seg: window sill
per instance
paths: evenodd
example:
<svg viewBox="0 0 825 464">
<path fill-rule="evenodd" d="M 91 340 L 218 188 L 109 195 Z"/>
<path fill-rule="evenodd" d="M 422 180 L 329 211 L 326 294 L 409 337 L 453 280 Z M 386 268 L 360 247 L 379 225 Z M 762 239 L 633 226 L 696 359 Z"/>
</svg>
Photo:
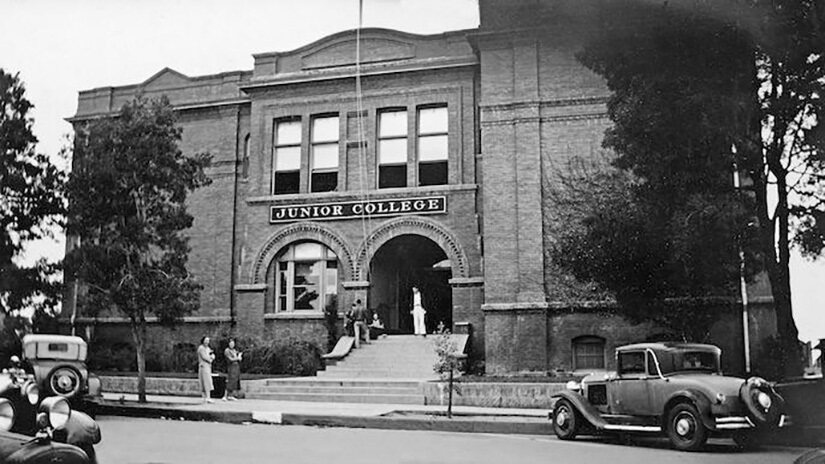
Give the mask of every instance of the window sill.
<svg viewBox="0 0 825 464">
<path fill-rule="evenodd" d="M 324 313 L 316 311 L 294 311 L 290 312 L 269 313 L 264 315 L 264 320 L 320 320 L 324 319 Z"/>
</svg>

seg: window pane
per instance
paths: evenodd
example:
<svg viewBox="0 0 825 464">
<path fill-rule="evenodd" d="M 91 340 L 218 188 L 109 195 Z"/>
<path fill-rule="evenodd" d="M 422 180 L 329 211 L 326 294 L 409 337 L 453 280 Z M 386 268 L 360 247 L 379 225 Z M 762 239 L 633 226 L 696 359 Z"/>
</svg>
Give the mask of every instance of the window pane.
<svg viewBox="0 0 825 464">
<path fill-rule="evenodd" d="M 620 373 L 626 374 L 631 373 L 645 373 L 646 360 L 645 359 L 645 352 L 631 352 L 627 353 L 621 353 L 619 357 L 619 367 Z"/>
<path fill-rule="evenodd" d="M 407 183 L 407 165 L 384 165 L 379 167 L 379 188 L 393 188 L 406 187 Z"/>
<path fill-rule="evenodd" d="M 285 147 L 276 149 L 275 162 L 275 171 L 285 171 L 300 170 L 300 147 Z"/>
<path fill-rule="evenodd" d="M 300 144 L 301 136 L 301 125 L 300 121 L 286 121 L 278 123 L 277 128 L 276 145 L 281 145 Z"/>
<path fill-rule="evenodd" d="M 337 116 L 332 117 L 316 118 L 313 121 L 312 142 L 338 141 L 339 137 L 339 120 Z"/>
<path fill-rule="evenodd" d="M 321 244 L 313 242 L 305 242 L 294 245 L 293 249 L 294 253 L 294 258 L 296 261 L 317 260 L 322 258 L 324 252 L 323 247 Z"/>
<path fill-rule="evenodd" d="M 332 144 L 314 145 L 313 148 L 312 170 L 331 169 L 337 169 L 338 165 L 338 146 L 337 142 Z"/>
<path fill-rule="evenodd" d="M 380 113 L 379 130 L 379 137 L 383 137 L 406 136 L 407 132 L 407 111 L 389 111 Z"/>
<path fill-rule="evenodd" d="M 446 160 L 448 157 L 448 138 L 445 134 L 438 136 L 419 137 L 419 142 L 418 151 L 419 161 L 435 161 Z"/>
<path fill-rule="evenodd" d="M 448 113 L 446 107 L 440 107 L 438 108 L 427 108 L 419 110 L 419 134 L 438 133 L 443 133 L 448 132 Z"/>
<path fill-rule="evenodd" d="M 298 193 L 299 189 L 300 175 L 299 171 L 290 171 L 288 172 L 276 172 L 274 183 L 274 194 L 285 194 Z"/>
<path fill-rule="evenodd" d="M 338 174 L 336 170 L 331 172 L 313 172 L 311 178 L 311 192 L 322 192 L 335 191 L 337 187 Z"/>
<path fill-rule="evenodd" d="M 432 185 L 446 185 L 448 182 L 448 175 L 447 162 L 438 162 L 434 163 L 421 163 L 419 166 L 419 185 L 423 186 Z"/>
<path fill-rule="evenodd" d="M 407 138 L 398 139 L 379 140 L 379 164 L 399 164 L 407 162 Z"/>
</svg>

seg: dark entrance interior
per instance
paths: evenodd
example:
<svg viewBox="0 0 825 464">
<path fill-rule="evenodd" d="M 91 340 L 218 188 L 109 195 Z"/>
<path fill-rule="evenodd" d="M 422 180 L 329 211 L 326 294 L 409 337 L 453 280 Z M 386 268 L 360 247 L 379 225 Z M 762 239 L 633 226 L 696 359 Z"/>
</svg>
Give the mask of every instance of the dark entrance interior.
<svg viewBox="0 0 825 464">
<path fill-rule="evenodd" d="M 402 235 L 387 242 L 375 253 L 370 266 L 370 280 L 369 307 L 379 315 L 390 333 L 413 333 L 411 290 L 414 285 L 420 289 L 422 296 L 422 303 L 427 312 L 426 321 L 427 333 L 433 333 L 442 321 L 447 328 L 452 329 L 452 293 L 448 281 L 451 276 L 450 262 L 444 252 L 433 240 L 417 235 Z"/>
</svg>

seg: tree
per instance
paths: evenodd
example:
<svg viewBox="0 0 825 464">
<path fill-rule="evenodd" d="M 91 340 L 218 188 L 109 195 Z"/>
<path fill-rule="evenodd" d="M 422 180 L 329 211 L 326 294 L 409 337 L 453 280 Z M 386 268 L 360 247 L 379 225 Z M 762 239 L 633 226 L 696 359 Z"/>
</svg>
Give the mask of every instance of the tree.
<svg viewBox="0 0 825 464">
<path fill-rule="evenodd" d="M 736 245 L 753 239 L 747 228 L 748 211 L 730 181 L 734 158 L 730 153 L 731 138 L 724 130 L 728 116 L 723 103 L 743 75 L 741 54 L 748 41 L 737 30 L 704 18 L 640 10 L 641 20 L 630 28 L 608 28 L 604 36 L 590 43 L 578 57 L 587 66 L 603 76 L 612 92 L 607 111 L 613 124 L 607 131 L 602 145 L 613 153 L 609 161 L 575 159 L 549 183 L 558 223 L 574 225 L 558 230 L 550 253 L 553 261 L 582 281 L 591 281 L 614 296 L 623 314 L 633 320 L 652 320 L 684 339 L 704 342 L 720 311 L 730 307 L 730 298 L 738 288 L 739 258 Z M 756 254 L 748 252 L 749 274 L 758 271 Z"/>
<path fill-rule="evenodd" d="M 167 99 L 148 100 L 138 97 L 123 107 L 118 116 L 94 120 L 76 129 L 73 169 L 67 187 L 69 203 L 68 234 L 80 238 L 79 244 L 66 255 L 67 272 L 81 283 L 85 291 L 83 302 L 84 312 L 91 315 L 109 312 L 123 315 L 129 319 L 137 357 L 139 401 L 145 402 L 145 347 L 148 316 L 156 316 L 161 324 L 172 325 L 199 308 L 200 286 L 186 268 L 189 250 L 188 239 L 183 233 L 194 222 L 185 205 L 188 193 L 211 182 L 203 171 L 211 163 L 208 153 L 185 157 L 178 146 L 182 130 L 176 126 L 175 113 Z"/>
<path fill-rule="evenodd" d="M 0 313 L 11 318 L 16 317 L 21 309 L 34 308 L 36 312 L 46 312 L 56 307 L 60 285 L 55 281 L 61 265 L 49 263 L 42 259 L 31 266 L 20 264 L 26 242 L 50 237 L 61 224 L 61 219 L 65 211 L 65 203 L 62 191 L 65 175 L 45 155 L 34 152 L 37 140 L 32 131 L 33 120 L 28 115 L 33 106 L 25 96 L 25 88 L 18 75 L 8 74 L 0 67 Z"/>
<path fill-rule="evenodd" d="M 823 127 L 818 123 L 823 118 L 825 5 L 815 0 L 739 2 L 693 2 L 692 8 L 641 8 L 640 18 L 633 28 L 603 27 L 604 35 L 588 45 L 579 58 L 587 66 L 604 77 L 613 93 L 607 106 L 613 126 L 606 134 L 604 145 L 616 152 L 615 166 L 639 178 L 632 194 L 673 218 L 682 218 L 682 228 L 715 248 L 726 260 L 718 279 L 731 281 L 734 245 L 745 250 L 748 276 L 764 267 L 770 279 L 777 316 L 779 337 L 789 353 L 796 353 L 797 331 L 791 312 L 789 268 L 790 245 L 796 242 L 807 256 L 819 256 L 825 246 L 825 197 L 823 193 Z M 664 246 L 679 245 L 683 255 L 696 257 L 695 240 L 681 242 L 678 234 L 667 236 Z M 750 193 L 734 192 L 729 178 L 734 169 L 745 171 Z M 704 235 L 691 221 L 708 213 L 721 220 L 711 223 L 717 230 Z M 795 373 L 799 361 L 791 354 L 784 364 L 789 375 Z M 708 266 L 686 268 L 689 279 Z"/>
</svg>

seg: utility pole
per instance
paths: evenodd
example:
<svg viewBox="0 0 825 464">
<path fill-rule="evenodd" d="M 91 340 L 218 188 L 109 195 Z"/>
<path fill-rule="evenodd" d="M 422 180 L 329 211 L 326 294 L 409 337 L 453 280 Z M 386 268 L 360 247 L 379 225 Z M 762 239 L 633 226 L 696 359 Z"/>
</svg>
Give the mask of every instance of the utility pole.
<svg viewBox="0 0 825 464">
<path fill-rule="evenodd" d="M 737 240 L 739 259 L 739 269 L 740 291 L 742 303 L 743 342 L 744 354 L 744 365 L 746 374 L 750 374 L 751 370 L 751 365 L 749 333 L 749 313 L 746 274 L 745 261 L 745 255 L 742 243 L 741 234 Z M 739 172 L 735 162 L 733 168 L 733 180 L 734 188 L 741 194 L 741 188 Z"/>
</svg>

